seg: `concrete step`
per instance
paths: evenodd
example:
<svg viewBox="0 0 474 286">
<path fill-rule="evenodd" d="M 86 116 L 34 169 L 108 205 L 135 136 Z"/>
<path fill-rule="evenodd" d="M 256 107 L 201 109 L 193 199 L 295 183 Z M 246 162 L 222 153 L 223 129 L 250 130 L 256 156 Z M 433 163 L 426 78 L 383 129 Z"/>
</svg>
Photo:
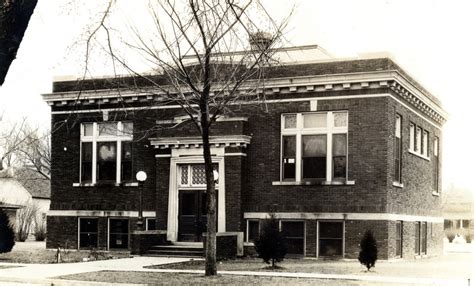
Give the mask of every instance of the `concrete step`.
<svg viewBox="0 0 474 286">
<path fill-rule="evenodd" d="M 180 257 L 204 257 L 204 252 L 202 244 L 190 244 L 168 245 L 157 245 L 153 246 L 147 251 L 146 255 L 153 256 L 157 256 Z"/>
</svg>

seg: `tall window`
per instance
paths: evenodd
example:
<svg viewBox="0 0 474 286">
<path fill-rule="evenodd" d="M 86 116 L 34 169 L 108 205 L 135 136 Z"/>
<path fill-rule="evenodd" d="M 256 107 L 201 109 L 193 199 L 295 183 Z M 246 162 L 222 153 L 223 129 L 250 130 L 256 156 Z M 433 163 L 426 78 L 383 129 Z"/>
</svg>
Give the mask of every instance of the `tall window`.
<svg viewBox="0 0 474 286">
<path fill-rule="evenodd" d="M 336 111 L 334 112 L 314 112 L 308 113 L 286 114 L 282 116 L 282 133 L 281 176 L 282 180 L 300 181 L 305 180 L 331 181 L 340 180 L 346 180 L 347 176 L 347 149 L 348 113 L 345 111 Z"/>
<path fill-rule="evenodd" d="M 397 114 L 395 120 L 395 132 L 394 153 L 395 151 L 394 158 L 394 164 L 395 176 L 394 181 L 401 183 L 402 179 L 401 167 L 402 165 L 402 137 L 401 139 L 402 120 L 401 116 Z"/>
<path fill-rule="evenodd" d="M 426 254 L 427 252 L 427 222 L 422 222 L 421 227 L 421 254 Z"/>
<path fill-rule="evenodd" d="M 401 257 L 402 257 L 403 241 L 403 224 L 401 221 L 397 221 L 396 224 L 396 256 Z"/>
<path fill-rule="evenodd" d="M 132 181 L 133 177 L 132 166 L 132 152 L 133 124 L 129 122 L 103 122 L 101 123 L 83 123 L 81 127 L 81 173 L 80 178 L 82 183 L 111 182 L 119 183 L 126 181 Z"/>
<path fill-rule="evenodd" d="M 421 222 L 416 222 L 415 225 L 415 254 L 420 255 L 421 253 L 420 233 L 421 229 Z"/>
<path fill-rule="evenodd" d="M 438 137 L 435 137 L 434 142 L 433 150 L 434 158 L 434 167 L 433 184 L 434 192 L 438 193 L 439 191 L 439 141 Z"/>
</svg>

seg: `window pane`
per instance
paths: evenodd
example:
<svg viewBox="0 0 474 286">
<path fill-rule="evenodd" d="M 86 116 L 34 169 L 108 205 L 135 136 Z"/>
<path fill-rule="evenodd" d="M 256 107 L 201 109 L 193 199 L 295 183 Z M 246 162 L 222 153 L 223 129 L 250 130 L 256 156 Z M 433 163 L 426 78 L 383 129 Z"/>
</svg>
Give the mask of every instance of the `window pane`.
<svg viewBox="0 0 474 286">
<path fill-rule="evenodd" d="M 423 149 L 423 154 L 424 156 L 428 156 L 428 153 L 429 149 L 428 151 L 429 134 L 427 131 L 423 131 L 423 146 L 422 151 Z"/>
<path fill-rule="evenodd" d="M 98 152 L 97 157 L 97 176 L 98 180 L 116 180 L 116 148 L 117 142 L 97 142 L 97 149 Z"/>
<path fill-rule="evenodd" d="M 397 223 L 396 221 L 396 255 L 398 256 L 402 256 L 402 222 L 398 221 Z"/>
<path fill-rule="evenodd" d="M 181 185 L 188 185 L 188 179 L 189 165 L 182 165 L 180 166 L 181 176 Z"/>
<path fill-rule="evenodd" d="M 346 178 L 346 169 L 347 147 L 347 134 L 334 134 L 333 137 L 333 178 Z"/>
<path fill-rule="evenodd" d="M 412 124 L 410 124 L 410 150 L 414 151 L 415 149 L 415 126 Z"/>
<path fill-rule="evenodd" d="M 422 132 L 420 127 L 416 127 L 416 138 L 415 147 L 415 151 L 420 152 L 421 152 L 421 145 L 422 141 L 421 140 L 422 135 L 421 131 Z"/>
<path fill-rule="evenodd" d="M 206 185 L 205 166 L 202 164 L 198 164 L 200 165 L 193 165 L 191 166 L 192 170 L 192 184 L 195 185 Z"/>
<path fill-rule="evenodd" d="M 295 177 L 296 155 L 296 136 L 283 136 L 283 179 L 294 179 Z"/>
<path fill-rule="evenodd" d="M 92 142 L 83 142 L 82 144 L 81 173 L 81 182 L 91 182 L 92 180 Z"/>
<path fill-rule="evenodd" d="M 401 136 L 401 117 L 398 115 L 396 115 L 395 130 L 395 136 L 398 138 L 402 137 Z"/>
<path fill-rule="evenodd" d="M 131 181 L 133 180 L 132 159 L 132 142 L 130 141 L 126 142 L 124 141 L 122 142 L 121 169 L 121 180 L 124 181 Z"/>
<path fill-rule="evenodd" d="M 343 226 L 342 222 L 320 222 L 319 225 L 319 237 L 322 238 L 341 238 L 342 240 L 343 232 Z"/>
<path fill-rule="evenodd" d="M 302 137 L 303 150 L 302 155 L 302 168 L 303 178 L 325 178 L 326 176 L 327 139 L 327 135 L 307 135 Z"/>
<path fill-rule="evenodd" d="M 252 220 L 248 221 L 248 242 L 253 242 L 258 238 L 259 234 L 259 221 L 250 221 Z"/>
<path fill-rule="evenodd" d="M 289 115 L 285 115 L 284 118 L 284 127 L 285 129 L 292 128 L 296 128 L 296 122 L 297 118 L 296 114 L 293 114 Z"/>
<path fill-rule="evenodd" d="M 348 119 L 347 112 L 335 112 L 334 114 L 333 112 L 334 122 L 334 127 L 347 127 Z"/>
<path fill-rule="evenodd" d="M 434 140 L 434 156 L 438 156 L 438 155 L 439 149 L 438 151 L 439 145 L 439 140 L 440 139 L 436 138 Z"/>
<path fill-rule="evenodd" d="M 421 252 L 424 254 L 426 254 L 427 250 L 427 222 L 423 222 L 422 224 L 421 235 Z"/>
<path fill-rule="evenodd" d="M 327 114 L 325 113 L 308 113 L 310 114 L 305 114 L 303 115 L 304 123 L 304 128 L 316 128 L 327 127 Z"/>
<path fill-rule="evenodd" d="M 93 136 L 93 123 L 87 123 L 83 124 L 84 132 L 83 130 L 83 135 L 86 136 Z"/>
<path fill-rule="evenodd" d="M 116 136 L 117 134 L 117 123 L 115 122 L 108 122 L 106 123 L 99 123 L 99 136 Z"/>
<path fill-rule="evenodd" d="M 181 215 L 196 215 L 196 195 L 193 191 L 188 193 L 182 193 L 181 198 Z"/>
</svg>

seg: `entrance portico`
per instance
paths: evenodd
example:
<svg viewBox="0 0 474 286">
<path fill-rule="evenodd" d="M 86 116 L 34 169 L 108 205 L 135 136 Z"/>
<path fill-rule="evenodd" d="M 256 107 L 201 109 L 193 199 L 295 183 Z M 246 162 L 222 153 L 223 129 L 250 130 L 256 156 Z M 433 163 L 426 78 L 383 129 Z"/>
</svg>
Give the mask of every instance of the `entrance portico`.
<svg viewBox="0 0 474 286">
<path fill-rule="evenodd" d="M 167 240 L 172 242 L 181 241 L 200 241 L 200 232 L 205 229 L 207 218 L 205 211 L 206 207 L 204 203 L 206 194 L 206 187 L 203 168 L 204 160 L 201 139 L 194 137 L 185 137 L 183 138 L 166 138 L 150 139 L 151 143 L 155 148 L 162 149 L 170 149 L 170 153 L 158 156 L 164 157 L 166 156 L 170 157 L 169 170 L 169 183 L 167 211 Z M 210 137 L 212 161 L 216 170 L 219 174 L 219 179 L 216 184 L 217 204 L 217 232 L 226 232 L 226 196 L 225 147 L 246 147 L 250 142 L 250 137 L 243 135 Z"/>
</svg>

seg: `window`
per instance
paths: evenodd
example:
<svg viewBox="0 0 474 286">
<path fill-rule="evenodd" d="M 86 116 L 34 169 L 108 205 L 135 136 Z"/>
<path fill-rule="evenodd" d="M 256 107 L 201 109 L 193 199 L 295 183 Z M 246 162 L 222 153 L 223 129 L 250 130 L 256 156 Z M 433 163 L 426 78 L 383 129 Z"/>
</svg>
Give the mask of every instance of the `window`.
<svg viewBox="0 0 474 286">
<path fill-rule="evenodd" d="M 433 173 L 434 171 L 433 178 L 433 188 L 435 193 L 439 193 L 439 141 L 438 137 L 435 137 L 433 147 L 434 163 L 434 168 Z"/>
<path fill-rule="evenodd" d="M 206 187 L 205 164 L 184 164 L 179 166 L 179 187 L 183 188 L 190 187 Z M 218 165 L 213 163 L 213 170 L 218 171 Z M 216 184 L 216 188 L 219 182 L 217 180 Z"/>
<path fill-rule="evenodd" d="M 427 222 L 422 222 L 421 227 L 421 254 L 422 254 L 426 255 L 427 251 Z"/>
<path fill-rule="evenodd" d="M 401 170 L 402 162 L 402 143 L 401 134 L 402 124 L 402 120 L 401 116 L 397 114 L 396 116 L 395 125 L 395 129 L 394 156 L 394 168 L 395 172 L 394 181 L 400 183 L 401 183 L 402 179 L 402 174 Z"/>
<path fill-rule="evenodd" d="M 132 159 L 132 142 L 133 124 L 129 122 L 103 122 L 101 123 L 83 123 L 81 126 L 81 172 L 80 177 L 81 183 L 112 182 L 119 183 L 133 180 Z"/>
<path fill-rule="evenodd" d="M 318 226 L 319 228 L 319 237 L 318 241 L 319 249 L 318 255 L 322 257 L 342 256 L 343 252 L 343 222 L 319 222 Z"/>
<path fill-rule="evenodd" d="M 128 219 L 109 219 L 109 249 L 128 249 L 129 233 L 129 223 Z"/>
<path fill-rule="evenodd" d="M 402 257 L 403 243 L 403 225 L 402 221 L 397 221 L 396 224 L 396 256 L 401 257 Z"/>
<path fill-rule="evenodd" d="M 304 221 L 281 221 L 281 230 L 283 235 L 286 239 L 287 249 L 288 254 L 300 255 L 304 255 L 304 245 L 305 229 L 305 225 Z"/>
<path fill-rule="evenodd" d="M 258 220 L 248 220 L 247 222 L 247 226 L 246 241 L 249 242 L 255 242 L 258 237 L 260 233 L 260 224 Z"/>
<path fill-rule="evenodd" d="M 98 246 L 98 219 L 96 218 L 79 218 L 79 248 L 97 248 Z"/>
<path fill-rule="evenodd" d="M 462 223 L 462 228 L 469 229 L 470 224 L 470 220 L 462 220 L 461 225 Z"/>
<path fill-rule="evenodd" d="M 149 230 L 157 230 L 156 223 L 156 218 L 146 218 L 146 228 L 147 232 Z"/>
<path fill-rule="evenodd" d="M 427 157 L 429 156 L 429 132 L 418 126 L 413 123 L 410 123 L 410 150 L 411 152 L 422 156 Z"/>
<path fill-rule="evenodd" d="M 421 222 L 416 222 L 415 225 L 415 253 L 416 255 L 420 255 L 421 247 L 420 240 Z"/>
<path fill-rule="evenodd" d="M 281 159 L 281 179 L 289 181 L 316 180 L 314 181 L 334 181 L 347 179 L 347 157 L 348 153 L 347 149 L 348 115 L 347 111 L 328 112 L 287 114 L 282 115 L 282 137 L 281 142 L 282 146 Z"/>
</svg>

